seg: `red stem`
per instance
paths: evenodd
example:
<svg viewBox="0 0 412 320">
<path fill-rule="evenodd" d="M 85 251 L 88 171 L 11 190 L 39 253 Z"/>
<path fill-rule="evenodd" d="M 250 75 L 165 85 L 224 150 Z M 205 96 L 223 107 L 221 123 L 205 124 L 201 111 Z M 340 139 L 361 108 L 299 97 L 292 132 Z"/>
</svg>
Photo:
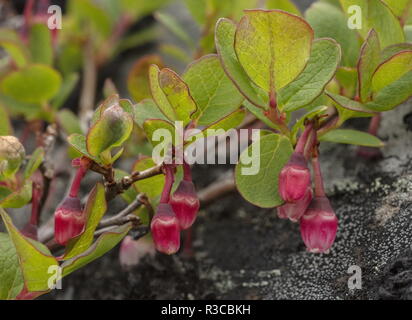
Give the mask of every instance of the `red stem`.
<svg viewBox="0 0 412 320">
<path fill-rule="evenodd" d="M 166 176 L 165 185 L 163 189 L 160 201 L 160 203 L 169 203 L 171 190 L 174 182 L 174 178 L 173 167 L 165 165 L 165 174 Z"/>
<path fill-rule="evenodd" d="M 183 171 L 184 175 L 183 179 L 186 181 L 192 181 L 192 178 L 191 169 L 190 165 L 183 160 Z"/>
<path fill-rule="evenodd" d="M 321 171 L 319 159 L 318 154 L 316 154 L 312 159 L 312 164 L 314 172 L 315 192 L 316 197 L 326 197 L 325 193 L 323 179 Z"/>
<path fill-rule="evenodd" d="M 37 226 L 39 222 L 39 215 L 40 201 L 42 196 L 42 192 L 41 188 L 38 184 L 33 182 L 32 189 L 32 206 L 31 211 L 30 224 Z"/>
<path fill-rule="evenodd" d="M 373 135 L 376 136 L 378 132 L 381 120 L 381 113 L 379 113 L 372 117 L 369 127 L 368 132 Z"/>
<path fill-rule="evenodd" d="M 74 180 L 73 180 L 69 195 L 71 196 L 69 197 L 77 197 L 79 192 L 81 182 L 87 172 L 87 168 L 80 166 L 77 171 Z"/>
<path fill-rule="evenodd" d="M 295 152 L 302 153 L 303 155 L 305 148 L 305 147 L 311 132 L 313 131 L 313 124 L 311 123 L 309 123 L 305 128 L 304 132 L 302 134 L 299 139 L 295 149 Z"/>
</svg>

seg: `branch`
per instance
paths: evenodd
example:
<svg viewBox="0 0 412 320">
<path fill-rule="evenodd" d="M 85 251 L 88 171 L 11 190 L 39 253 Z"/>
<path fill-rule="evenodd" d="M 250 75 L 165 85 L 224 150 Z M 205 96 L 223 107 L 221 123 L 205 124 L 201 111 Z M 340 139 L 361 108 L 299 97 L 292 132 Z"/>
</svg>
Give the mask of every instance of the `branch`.
<svg viewBox="0 0 412 320">
<path fill-rule="evenodd" d="M 112 169 L 103 167 L 98 164 L 93 162 L 89 169 L 93 171 L 103 175 L 106 181 L 106 200 L 109 201 L 113 200 L 116 196 L 124 192 L 132 186 L 135 182 L 149 178 L 163 173 L 163 165 L 161 164 L 148 169 L 143 171 L 134 171 L 131 175 L 123 177 L 120 181 L 113 181 Z"/>
<path fill-rule="evenodd" d="M 215 200 L 224 196 L 236 190 L 236 186 L 233 177 L 227 179 L 213 183 L 204 189 L 198 192 L 198 196 L 202 207 L 206 206 Z"/>
</svg>

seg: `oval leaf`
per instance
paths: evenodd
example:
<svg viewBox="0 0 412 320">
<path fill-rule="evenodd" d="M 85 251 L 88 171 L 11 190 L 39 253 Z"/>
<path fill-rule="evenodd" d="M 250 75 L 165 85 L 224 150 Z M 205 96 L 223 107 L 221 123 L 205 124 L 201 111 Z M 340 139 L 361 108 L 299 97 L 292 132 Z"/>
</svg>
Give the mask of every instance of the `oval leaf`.
<svg viewBox="0 0 412 320">
<path fill-rule="evenodd" d="M 278 177 L 280 172 L 289 159 L 292 154 L 293 150 L 291 143 L 286 137 L 275 134 L 264 135 L 260 140 L 255 142 L 241 154 L 239 161 L 235 171 L 237 188 L 241 194 L 246 200 L 259 207 L 268 208 L 280 206 L 283 202 L 278 192 Z M 260 163 L 260 167 L 256 175 L 244 175 L 243 169 L 250 168 L 250 160 L 253 163 Z M 259 148 L 258 145 L 260 145 L 260 152 L 252 152 L 253 148 Z"/>
<path fill-rule="evenodd" d="M 337 129 L 328 132 L 320 137 L 320 141 L 324 141 L 336 143 L 347 144 L 362 146 L 371 147 L 375 147 L 379 148 L 384 146 L 384 143 L 377 137 L 365 132 L 355 130 L 345 129 Z"/>
</svg>

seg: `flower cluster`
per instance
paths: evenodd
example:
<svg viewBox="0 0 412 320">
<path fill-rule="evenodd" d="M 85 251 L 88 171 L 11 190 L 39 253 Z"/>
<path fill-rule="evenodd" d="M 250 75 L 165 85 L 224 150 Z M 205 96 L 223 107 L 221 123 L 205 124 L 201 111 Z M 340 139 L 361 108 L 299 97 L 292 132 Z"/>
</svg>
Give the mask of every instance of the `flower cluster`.
<svg viewBox="0 0 412 320">
<path fill-rule="evenodd" d="M 300 223 L 301 236 L 308 250 L 314 253 L 327 253 L 333 244 L 335 239 L 338 225 L 338 220 L 325 193 L 320 168 L 316 142 L 316 134 L 311 123 L 306 128 L 299 140 L 292 157 L 282 170 L 279 176 L 279 192 L 282 198 L 286 203 L 282 206 L 278 208 L 278 217 Z M 312 165 L 314 173 L 315 191 L 313 194 L 311 179 L 311 174 L 307 162 L 307 157 L 312 157 Z M 313 148 L 314 152 L 304 152 L 312 150 Z"/>
<path fill-rule="evenodd" d="M 174 180 L 174 168 L 165 164 L 165 172 L 166 180 L 159 205 L 155 214 L 151 222 L 151 230 L 156 249 L 161 252 L 169 255 L 177 252 L 180 247 L 180 231 L 188 229 L 192 226 L 196 218 L 200 205 L 192 179 L 190 166 L 184 162 L 183 166 L 184 176 L 174 193 L 170 196 Z"/>
</svg>

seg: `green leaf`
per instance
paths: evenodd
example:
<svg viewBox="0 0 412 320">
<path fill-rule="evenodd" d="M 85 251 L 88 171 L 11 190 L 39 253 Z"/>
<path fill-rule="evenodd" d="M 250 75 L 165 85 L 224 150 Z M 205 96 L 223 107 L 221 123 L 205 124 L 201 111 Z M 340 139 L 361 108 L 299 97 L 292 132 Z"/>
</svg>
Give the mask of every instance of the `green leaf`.
<svg viewBox="0 0 412 320">
<path fill-rule="evenodd" d="M 27 164 L 24 171 L 24 180 L 29 179 L 40 166 L 44 159 L 45 152 L 43 148 L 41 147 L 37 147 L 31 156 L 30 159 Z"/>
<path fill-rule="evenodd" d="M 410 71 L 407 73 L 398 80 L 384 88 L 375 95 L 372 101 L 366 104 L 366 107 L 379 112 L 391 110 L 404 102 L 409 99 L 412 94 L 412 71 Z"/>
<path fill-rule="evenodd" d="M 344 10 L 349 15 L 348 11 L 351 6 L 359 6 L 361 10 L 362 28 L 357 30 L 364 40 L 367 38 L 370 29 L 375 29 L 381 42 L 382 47 L 384 48 L 393 44 L 404 42 L 405 40 L 403 31 L 399 21 L 395 16 L 387 5 L 382 0 L 340 0 L 342 6 Z"/>
<path fill-rule="evenodd" d="M 381 49 L 380 44 L 377 33 L 372 29 L 369 34 L 362 47 L 358 64 L 358 95 L 362 102 L 366 102 L 369 98 L 372 85 L 372 78 L 374 73 L 380 62 L 381 56 Z"/>
<path fill-rule="evenodd" d="M 390 58 L 399 53 L 403 51 L 412 51 L 412 43 L 399 43 L 401 44 L 396 44 L 388 47 L 384 49 L 381 53 L 381 62 L 385 62 L 386 61 Z"/>
<path fill-rule="evenodd" d="M 313 31 L 307 22 L 300 18 L 281 11 L 247 10 L 244 16 L 239 23 L 236 33 L 235 48 L 239 61 L 252 81 L 267 92 L 276 92 L 294 80 L 304 69 L 310 56 L 312 42 L 314 35 Z"/>
<path fill-rule="evenodd" d="M 286 137 L 275 134 L 264 135 L 259 141 L 254 142 L 251 146 L 242 153 L 235 171 L 237 188 L 243 197 L 248 201 L 257 206 L 265 208 L 270 208 L 280 206 L 283 202 L 278 192 L 278 178 L 280 172 L 289 159 L 292 154 L 293 150 L 291 143 Z M 251 166 L 248 160 L 253 164 L 260 163 L 260 167 L 256 175 L 246 175 L 242 174 L 244 168 L 250 168 Z M 253 147 L 257 148 L 260 143 L 260 149 L 252 153 Z M 251 159 L 248 159 L 248 154 L 251 155 Z"/>
<path fill-rule="evenodd" d="M 170 143 L 174 145 L 176 140 L 175 130 L 175 126 L 169 122 L 164 120 L 158 119 L 149 119 L 144 122 L 143 127 L 147 137 L 153 146 L 155 146 L 160 143 L 168 144 Z M 159 136 L 154 137 L 155 131 Z M 160 140 L 160 136 L 164 138 L 164 141 Z"/>
<path fill-rule="evenodd" d="M 106 232 L 102 234 L 88 250 L 77 256 L 69 260 L 65 261 L 62 265 L 62 275 L 66 276 L 78 269 L 83 267 L 89 263 L 99 258 L 116 246 L 123 238 L 127 235 L 131 228 L 131 224 L 129 222 L 128 224 L 115 228 L 111 231 Z"/>
<path fill-rule="evenodd" d="M 56 260 L 45 246 L 39 242 L 31 240 L 25 237 L 18 231 L 5 211 L 0 208 L 0 214 L 6 227 L 10 237 L 15 247 L 17 254 L 19 257 L 20 266 L 23 274 L 25 285 L 28 291 L 49 291 L 49 280 L 51 276 L 49 267 L 58 267 L 58 264 Z"/>
<path fill-rule="evenodd" d="M 89 130 L 86 139 L 87 151 L 94 156 L 98 156 L 102 153 L 115 147 L 120 147 L 129 137 L 133 128 L 133 120 L 131 115 L 125 111 L 118 103 L 109 107 L 103 111 L 99 119 Z"/>
<path fill-rule="evenodd" d="M 236 26 L 233 22 L 227 19 L 221 19 L 217 22 L 215 35 L 217 51 L 223 67 L 226 73 L 246 99 L 256 106 L 264 108 L 268 106 L 268 95 L 255 85 L 253 84 L 238 60 L 234 47 L 235 42 Z"/>
<path fill-rule="evenodd" d="M 79 74 L 77 73 L 71 73 L 65 77 L 59 91 L 58 91 L 56 95 L 53 99 L 51 104 L 52 104 L 53 109 L 57 110 L 58 109 L 65 103 L 68 98 L 75 88 L 79 80 Z"/>
<path fill-rule="evenodd" d="M 190 121 L 192 115 L 197 111 L 197 106 L 190 93 L 189 89 L 187 85 L 176 73 L 169 69 L 165 69 L 160 70 L 159 79 L 159 84 L 170 104 L 174 110 L 176 115 L 176 120 L 183 121 L 183 125 L 186 126 Z"/>
<path fill-rule="evenodd" d="M 107 205 L 105 195 L 105 190 L 104 186 L 99 182 L 93 189 L 90 193 L 84 210 L 87 220 L 84 232 L 69 241 L 64 255 L 64 259 L 66 260 L 71 258 L 82 253 L 88 249 L 92 243 L 94 238 L 94 233 L 101 219 L 107 210 Z"/>
<path fill-rule="evenodd" d="M 354 96 L 356 93 L 357 86 L 358 80 L 358 73 L 356 68 L 344 67 L 339 67 L 336 73 L 336 79 L 338 83 L 342 88 L 345 96 Z"/>
<path fill-rule="evenodd" d="M 337 129 L 328 132 L 325 134 L 319 137 L 319 141 L 324 141 L 336 143 L 348 144 L 361 146 L 374 147 L 383 147 L 384 143 L 379 139 L 377 137 L 365 132 L 355 130 L 345 129 Z"/>
<path fill-rule="evenodd" d="M 20 293 L 24 286 L 23 276 L 20 268 L 19 261 L 15 248 L 8 234 L 0 233 L 0 300 L 8 300 L 13 299 Z"/>
<path fill-rule="evenodd" d="M 73 133 L 81 134 L 82 130 L 80 126 L 80 122 L 78 118 L 73 112 L 68 109 L 64 109 L 60 111 L 59 111 L 57 115 L 57 120 L 60 126 L 62 127 L 66 134 L 75 134 Z"/>
<path fill-rule="evenodd" d="M 165 115 L 161 112 L 156 104 L 153 100 L 149 99 L 145 99 L 139 103 L 134 106 L 134 120 L 137 125 L 142 128 L 145 121 L 151 119 L 158 119 L 166 121 L 168 121 L 168 120 Z"/>
<path fill-rule="evenodd" d="M 341 53 L 339 45 L 333 39 L 321 39 L 314 41 L 311 56 L 305 69 L 298 77 L 298 78 L 279 91 L 279 103 L 284 111 L 289 112 L 294 111 L 309 104 L 322 94 L 327 84 L 331 81 L 335 74 L 341 58 Z"/>
<path fill-rule="evenodd" d="M 358 102 L 350 99 L 344 96 L 339 95 L 331 93 L 332 92 L 326 92 L 327 96 L 332 99 L 332 101 L 341 107 L 352 111 L 369 113 L 373 113 L 377 112 L 370 108 L 368 108 L 368 106 Z"/>
<path fill-rule="evenodd" d="M 412 14 L 412 0 L 385 0 L 385 2 L 392 10 L 395 15 L 399 18 L 403 18 L 407 16 L 408 12 Z"/>
<path fill-rule="evenodd" d="M 156 197 L 160 195 L 163 189 L 165 182 L 165 178 L 163 174 L 162 174 L 143 180 L 137 181 L 134 185 L 135 190 L 139 193 L 144 193 L 151 199 Z M 156 164 L 151 157 L 145 157 L 138 160 L 134 165 L 132 171 L 143 171 L 150 168 L 156 166 Z"/>
<path fill-rule="evenodd" d="M 151 65 L 149 69 L 149 75 L 150 87 L 153 99 L 161 111 L 169 120 L 173 121 L 177 120 L 177 116 L 173 107 L 170 103 L 167 97 L 161 88 L 159 79 L 160 75 L 160 68 L 156 65 Z"/>
<path fill-rule="evenodd" d="M 74 134 L 70 135 L 67 139 L 68 143 L 77 151 L 88 158 L 89 158 L 98 163 L 101 163 L 101 160 L 99 158 L 92 155 L 88 152 L 86 144 L 86 138 L 83 134 Z"/>
<path fill-rule="evenodd" d="M 32 65 L 23 69 L 9 73 L 6 77 L 4 77 L 0 83 L 0 88 L 3 93 L 19 101 L 30 103 L 43 103 L 52 98 L 58 93 L 62 81 L 59 73 L 55 70 L 45 65 Z"/>
<path fill-rule="evenodd" d="M 404 76 L 408 72 L 412 71 L 412 50 L 410 51 L 403 51 L 393 56 L 379 66 L 373 76 L 372 83 L 372 87 L 374 92 L 378 92 L 389 85 L 395 82 Z"/>
<path fill-rule="evenodd" d="M 240 109 L 235 111 L 214 123 L 207 127 L 202 130 L 200 134 L 195 134 L 192 136 L 186 137 L 185 141 L 189 141 L 186 146 L 194 142 L 198 139 L 203 138 L 207 138 L 207 137 L 219 135 L 223 132 L 227 132 L 231 129 L 238 127 L 243 121 L 245 117 L 246 113 L 244 109 Z"/>
<path fill-rule="evenodd" d="M 266 8 L 269 9 L 278 9 L 286 11 L 296 15 L 301 16 L 302 14 L 293 2 L 292 0 L 267 0 L 266 3 Z"/>
<path fill-rule="evenodd" d="M 209 125 L 226 116 L 240 107 L 244 99 L 232 82 L 226 75 L 221 65 L 217 55 L 207 55 L 196 61 L 191 64 L 183 75 L 183 79 L 188 85 L 194 100 L 198 106 L 198 110 L 192 119 L 198 119 L 198 125 Z"/>
<path fill-rule="evenodd" d="M 155 15 L 156 20 L 157 20 L 161 23 L 190 48 L 194 48 L 195 46 L 194 42 L 192 38 L 187 32 L 185 29 L 185 27 L 180 24 L 175 17 L 166 13 L 158 12 L 156 12 Z"/>
<path fill-rule="evenodd" d="M 10 56 L 19 68 L 25 67 L 29 61 L 30 53 L 25 46 L 21 41 L 18 34 L 13 30 L 11 30 L 0 28 L 0 47 L 4 49 Z"/>
<path fill-rule="evenodd" d="M 161 57 L 157 55 L 148 55 L 137 60 L 137 61 L 133 66 L 128 76 L 127 83 L 128 90 L 130 94 L 134 101 L 139 102 L 144 99 L 151 98 L 149 79 L 148 75 L 150 66 L 154 64 L 162 66 L 163 64 Z"/>
<path fill-rule="evenodd" d="M 32 58 L 32 62 L 37 63 L 48 65 L 52 65 L 53 61 L 53 51 L 51 37 L 51 30 L 49 30 L 46 24 L 40 23 L 36 23 L 30 27 L 30 32 L 29 45 L 31 53 Z"/>
<path fill-rule="evenodd" d="M 12 135 L 13 131 L 9 117 L 9 116 L 5 108 L 0 104 L 0 136 L 3 136 Z"/>
<path fill-rule="evenodd" d="M 32 182 L 28 179 L 23 186 L 16 190 L 0 201 L 0 207 L 7 208 L 20 208 L 24 206 L 29 203 L 32 197 Z"/>
<path fill-rule="evenodd" d="M 328 3 L 317 1 L 305 12 L 305 17 L 314 29 L 316 38 L 322 38 L 327 37 L 335 39 L 341 46 L 343 55 L 342 58 L 342 65 L 348 67 L 352 67 L 356 65 L 360 46 L 358 40 L 357 31 L 351 30 L 347 27 L 347 18 L 343 12 L 337 7 Z"/>
</svg>

